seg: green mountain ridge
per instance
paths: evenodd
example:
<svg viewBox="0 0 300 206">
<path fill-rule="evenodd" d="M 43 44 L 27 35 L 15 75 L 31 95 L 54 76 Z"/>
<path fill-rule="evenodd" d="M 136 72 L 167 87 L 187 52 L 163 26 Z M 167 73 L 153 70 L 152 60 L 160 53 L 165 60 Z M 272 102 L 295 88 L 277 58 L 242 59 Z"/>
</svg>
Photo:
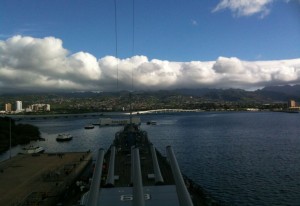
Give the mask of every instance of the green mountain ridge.
<svg viewBox="0 0 300 206">
<path fill-rule="evenodd" d="M 193 108 L 202 108 L 203 104 L 212 103 L 212 104 L 231 105 L 235 104 L 252 106 L 256 104 L 285 104 L 292 99 L 300 103 L 300 85 L 288 86 L 278 86 L 266 87 L 262 89 L 254 91 L 248 91 L 240 89 L 214 89 L 210 88 L 188 89 L 161 90 L 155 91 L 136 91 L 132 92 L 132 102 L 134 107 L 140 110 L 146 109 L 169 108 L 184 108 L 188 109 Z M 51 110 L 58 113 L 71 112 L 90 112 L 113 111 L 117 111 L 128 110 L 130 106 L 129 91 L 119 91 L 117 92 L 77 92 L 61 93 L 13 94 L 0 95 L 0 111 L 5 109 L 4 108 L 5 103 L 11 103 L 15 109 L 15 101 L 20 100 L 23 102 L 23 108 L 27 108 L 28 105 L 40 103 L 51 105 Z"/>
</svg>

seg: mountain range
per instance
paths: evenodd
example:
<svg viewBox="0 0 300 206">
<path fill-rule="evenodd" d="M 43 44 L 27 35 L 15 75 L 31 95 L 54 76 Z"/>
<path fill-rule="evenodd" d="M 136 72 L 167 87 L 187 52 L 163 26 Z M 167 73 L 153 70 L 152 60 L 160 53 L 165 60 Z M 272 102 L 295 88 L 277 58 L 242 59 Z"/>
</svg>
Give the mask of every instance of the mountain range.
<svg viewBox="0 0 300 206">
<path fill-rule="evenodd" d="M 300 85 L 284 85 L 282 86 L 269 86 L 253 91 L 248 91 L 240 89 L 209 89 L 205 88 L 199 89 L 180 89 L 174 90 L 181 94 L 201 97 L 212 100 L 220 100 L 233 102 L 237 101 L 241 101 L 246 102 L 246 101 L 253 102 L 285 102 L 293 98 L 296 101 L 300 101 Z"/>
<path fill-rule="evenodd" d="M 178 95 L 195 97 L 203 99 L 205 101 L 209 101 L 244 102 L 267 103 L 281 102 L 285 102 L 291 99 L 300 102 L 300 85 L 285 85 L 281 86 L 269 86 L 253 91 L 248 91 L 240 89 L 214 89 L 210 88 L 188 89 L 161 90 L 153 91 L 136 91 L 132 93 L 141 96 L 154 96 L 160 99 L 165 98 L 169 96 L 174 96 Z M 110 97 L 126 96 L 130 92 L 126 91 L 113 92 L 87 91 L 83 91 L 79 92 L 60 93 L 42 94 L 43 93 L 35 94 L 4 94 L 0 95 L 0 100 L 14 99 L 18 98 L 22 99 L 26 98 L 41 100 L 41 96 L 46 99 L 51 98 L 94 98 L 103 96 Z"/>
</svg>

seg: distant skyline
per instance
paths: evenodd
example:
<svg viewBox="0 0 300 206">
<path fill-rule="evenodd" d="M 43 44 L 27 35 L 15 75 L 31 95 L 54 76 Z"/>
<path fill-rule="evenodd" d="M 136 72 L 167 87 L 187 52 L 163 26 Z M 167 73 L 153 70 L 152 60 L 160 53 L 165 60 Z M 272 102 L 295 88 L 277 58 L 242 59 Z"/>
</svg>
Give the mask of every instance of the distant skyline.
<svg viewBox="0 0 300 206">
<path fill-rule="evenodd" d="M 9 91 L 64 91 L 132 89 L 132 77 L 134 81 L 134 89 L 203 88 L 239 88 L 249 90 L 260 88 L 267 85 L 296 84 L 300 82 L 300 0 L 218 0 L 210 1 L 190 0 L 186 1 L 174 0 L 155 1 L 135 0 L 134 29 L 133 24 L 132 0 L 117 0 L 117 52 L 116 48 L 114 0 L 107 1 L 51 0 L 42 1 L 36 0 L 23 1 L 15 0 L 0 0 L 0 94 Z M 133 46 L 133 28 L 135 42 Z"/>
</svg>

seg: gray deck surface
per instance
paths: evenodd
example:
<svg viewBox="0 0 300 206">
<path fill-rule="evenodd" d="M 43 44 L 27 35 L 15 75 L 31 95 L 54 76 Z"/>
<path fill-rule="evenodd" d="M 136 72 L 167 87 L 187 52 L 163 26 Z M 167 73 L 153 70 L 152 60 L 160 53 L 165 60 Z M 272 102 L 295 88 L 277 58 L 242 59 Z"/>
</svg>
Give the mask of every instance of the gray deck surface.
<svg viewBox="0 0 300 206">
<path fill-rule="evenodd" d="M 176 189 L 174 185 L 168 185 L 164 186 L 147 186 L 142 189 L 144 189 L 145 199 L 145 205 L 148 206 L 159 206 L 166 205 L 179 206 L 178 199 L 177 201 Z M 120 188 L 101 188 L 99 196 L 98 205 L 113 206 L 119 205 L 122 206 L 131 206 L 132 204 L 132 187 L 124 187 Z"/>
</svg>

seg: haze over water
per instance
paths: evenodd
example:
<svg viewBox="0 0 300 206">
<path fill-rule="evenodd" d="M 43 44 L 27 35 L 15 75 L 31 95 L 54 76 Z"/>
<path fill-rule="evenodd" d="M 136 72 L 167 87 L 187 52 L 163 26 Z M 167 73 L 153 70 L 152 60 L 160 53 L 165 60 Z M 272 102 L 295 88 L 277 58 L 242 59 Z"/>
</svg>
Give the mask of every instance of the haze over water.
<svg viewBox="0 0 300 206">
<path fill-rule="evenodd" d="M 200 113 L 185 113 L 150 115 L 141 116 L 143 124 L 142 129 L 146 130 L 150 139 L 159 150 L 164 154 L 166 145 L 172 145 L 181 168 L 182 172 L 195 181 L 216 199 L 225 205 L 300 205 L 300 155 L 299 151 L 300 145 L 300 114 L 261 112 L 236 112 L 224 113 L 202 112 Z M 33 143 L 45 147 L 46 152 L 84 151 L 89 150 L 96 151 L 101 147 L 107 149 L 112 142 L 115 132 L 119 131 L 122 127 L 96 127 L 92 130 L 83 130 L 84 125 L 98 120 L 94 118 L 73 119 L 59 118 L 61 119 L 31 120 L 27 122 L 38 126 L 46 141 Z M 62 132 L 71 133 L 74 137 L 71 142 L 59 143 L 55 141 L 57 134 Z M 145 122 L 151 120 L 157 121 L 157 125 L 146 126 Z M 8 152 L 0 156 L 1 161 L 8 157 Z M 21 147 L 13 148 L 13 154 L 17 153 Z"/>
</svg>

